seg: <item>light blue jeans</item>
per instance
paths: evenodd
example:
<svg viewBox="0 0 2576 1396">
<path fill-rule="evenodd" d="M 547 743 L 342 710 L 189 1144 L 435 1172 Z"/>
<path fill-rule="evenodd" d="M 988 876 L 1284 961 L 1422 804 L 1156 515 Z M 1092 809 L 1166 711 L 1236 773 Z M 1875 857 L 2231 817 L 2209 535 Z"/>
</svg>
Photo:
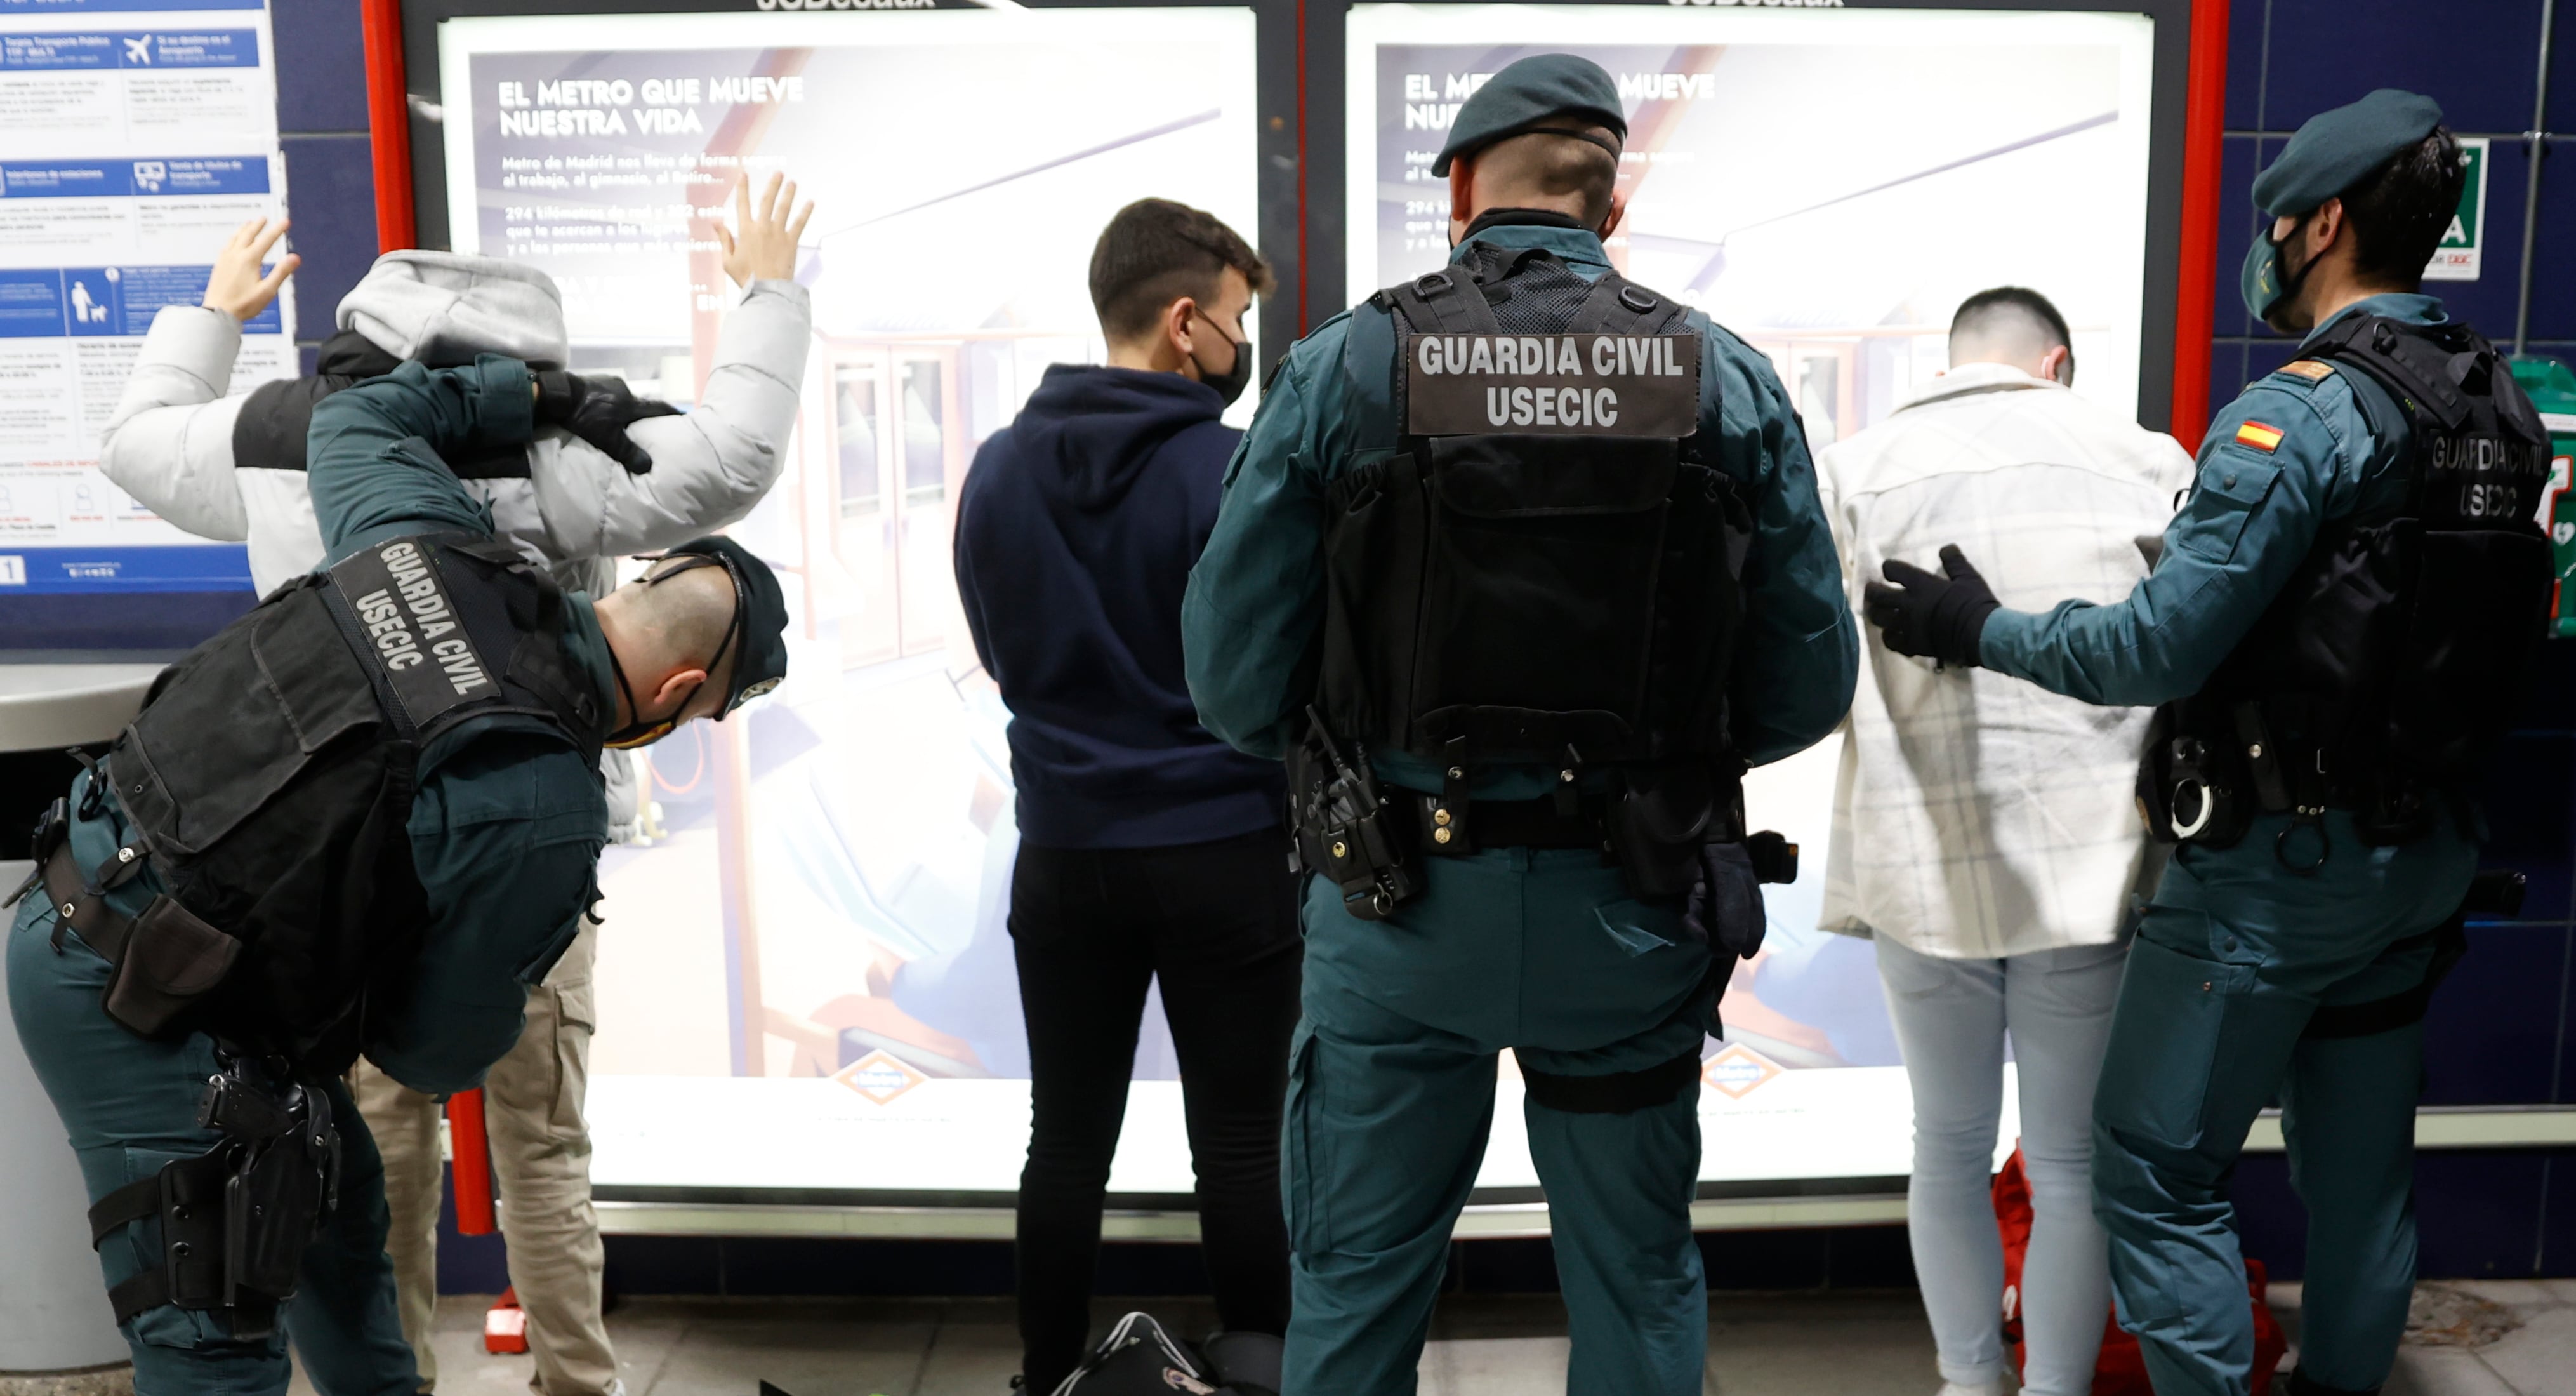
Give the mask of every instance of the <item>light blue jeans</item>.
<svg viewBox="0 0 2576 1396">
<path fill-rule="evenodd" d="M 2021 1142 L 2035 1210 L 2020 1299 L 2027 1347 L 2023 1387 L 2028 1396 L 2084 1396 L 2089 1390 L 2111 1303 L 2104 1233 L 2092 1212 L 2090 1170 L 2093 1099 L 2127 951 L 2123 945 L 2061 949 L 1999 959 L 1944 959 L 1911 951 L 1883 934 L 1876 939 L 1880 972 L 1914 1096 L 1914 1155 L 1908 1202 L 1910 1244 L 1944 1380 L 1970 1386 L 2000 1381 L 2009 1365 L 2000 1326 L 2004 1259 L 1990 1195 L 2007 1035 L 2017 1064 Z"/>
</svg>

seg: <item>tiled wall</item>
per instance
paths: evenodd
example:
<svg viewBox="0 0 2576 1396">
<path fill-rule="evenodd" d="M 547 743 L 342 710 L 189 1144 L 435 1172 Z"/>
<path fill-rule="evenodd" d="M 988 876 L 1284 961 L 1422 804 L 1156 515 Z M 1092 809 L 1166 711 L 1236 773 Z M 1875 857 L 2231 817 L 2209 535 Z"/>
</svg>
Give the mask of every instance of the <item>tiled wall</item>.
<svg viewBox="0 0 2576 1396">
<path fill-rule="evenodd" d="M 2500 341 L 2513 335 L 2529 160 L 2542 0 L 2234 0 L 2231 31 L 2224 204 L 2215 306 L 2211 401 L 2217 404 L 2291 356 L 2291 345 L 2249 319 L 2235 291 L 2237 262 L 2258 227 L 2248 193 L 2253 176 L 2306 116 L 2387 85 L 2431 93 L 2459 133 L 2493 136 L 2483 278 L 2437 287 L 2457 312 Z M 2576 641 L 2555 642 L 2487 798 L 2495 835 L 2490 861 L 2524 869 L 2533 881 L 2525 920 L 2475 928 L 2472 950 L 2429 1017 L 2428 1100 L 2438 1103 L 2576 1102 L 2576 1046 L 2566 1030 L 2576 901 Z M 309 346 L 331 333 L 330 311 L 376 253 L 359 8 L 349 0 L 272 0 L 280 76 L 280 115 L 300 254 L 301 339 Z M 2492 1153 L 2427 1157 L 2418 1174 L 2427 1274 L 2576 1273 L 2576 1155 Z M 2544 179 L 2530 326 L 2531 349 L 2576 361 L 2576 91 L 2576 5 L 2562 6 L 2550 105 L 2559 159 Z M 2251 1250 L 2293 1277 L 2303 1224 L 2280 1159 L 2250 1159 L 2237 1179 Z M 702 1249 L 708 1265 L 725 1263 L 715 1242 L 661 1242 L 627 1247 L 630 1284 L 640 1288 L 677 1284 Z M 1883 1279 L 1881 1265 L 1802 1260 L 1795 1283 Z M 731 1246 L 735 1268 L 804 1270 L 803 1250 Z M 490 1252 L 462 1247 L 455 1282 L 489 1283 Z M 774 1292 L 804 1285 L 792 1273 L 734 1280 Z M 1711 1250 L 1751 1255 L 1760 1245 L 1712 1237 Z"/>
<path fill-rule="evenodd" d="M 334 331 L 333 312 L 342 297 L 364 273 L 378 252 L 362 32 L 358 0 L 270 0 L 279 87 L 279 122 L 293 223 L 291 245 L 304 261 L 297 277 L 298 333 L 307 371 L 312 370 L 312 348 Z"/>
</svg>

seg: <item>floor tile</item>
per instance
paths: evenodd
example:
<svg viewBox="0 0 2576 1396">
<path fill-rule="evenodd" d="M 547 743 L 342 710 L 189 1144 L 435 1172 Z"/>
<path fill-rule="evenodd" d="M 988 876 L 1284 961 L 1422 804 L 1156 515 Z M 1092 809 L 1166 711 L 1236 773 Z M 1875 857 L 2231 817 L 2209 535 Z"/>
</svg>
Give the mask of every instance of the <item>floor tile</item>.
<svg viewBox="0 0 2576 1396">
<path fill-rule="evenodd" d="M 1019 1335 L 1008 1305 L 958 1304 L 945 1313 L 931 1341 L 913 1396 L 1008 1396 L 1010 1379 L 1021 1371 Z"/>
<path fill-rule="evenodd" d="M 1921 1396 L 1939 1386 L 1934 1343 L 1918 1303 L 1903 1312 L 1884 1312 L 1896 1306 L 1876 1302 L 1864 1307 L 1882 1312 L 1843 1316 L 1830 1305 L 1814 1303 L 1771 1307 L 1798 1311 L 1748 1319 L 1731 1316 L 1723 1305 L 1711 1324 L 1707 1391 L 1722 1396 L 1810 1396 L 1821 1391 L 1842 1396 Z"/>
<path fill-rule="evenodd" d="M 2550 1282 L 2537 1280 L 2451 1280 L 2440 1282 L 2448 1287 L 2467 1292 L 2487 1301 L 2518 1310 L 2558 1307 L 2576 1301 L 2576 1296 L 2554 1289 Z"/>
<path fill-rule="evenodd" d="M 2474 1352 L 2477 1357 L 2512 1387 L 2527 1396 L 2560 1396 L 2576 1388 L 2576 1308 L 2553 1308 L 2532 1313 L 2523 1327 Z"/>
<path fill-rule="evenodd" d="M 2383 1389 L 2383 1396 L 2542 1396 L 2546 1392 L 2567 1390 L 2565 1386 L 2527 1388 L 2519 1391 L 2469 1352 L 2446 1349 L 2406 1348 L 2400 1351 L 2396 1369 Z"/>
<path fill-rule="evenodd" d="M 1437 1341 L 1428 1346 L 1423 1364 L 1425 1396 L 1435 1389 L 1458 1396 L 1560 1396 L 1566 1389 L 1568 1342 L 1562 1335 L 1478 1338 Z"/>
</svg>

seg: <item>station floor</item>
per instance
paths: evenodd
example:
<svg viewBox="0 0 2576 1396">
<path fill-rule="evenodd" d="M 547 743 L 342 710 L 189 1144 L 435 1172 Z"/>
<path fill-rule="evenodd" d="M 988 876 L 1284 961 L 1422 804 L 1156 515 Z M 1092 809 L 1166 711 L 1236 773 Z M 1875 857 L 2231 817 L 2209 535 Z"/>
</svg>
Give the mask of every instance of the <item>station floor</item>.
<svg viewBox="0 0 2576 1396">
<path fill-rule="evenodd" d="M 761 1380 L 795 1396 L 1005 1396 L 1018 1354 L 1007 1301 L 630 1299 L 609 1318 L 629 1396 L 753 1396 Z M 1706 1392 L 1726 1396 L 1932 1396 L 1939 1386 L 1932 1343 L 1913 1292 L 1878 1291 L 1782 1294 L 1725 1293 L 1714 1300 Z M 2576 1281 L 2428 1283 L 2419 1290 L 2407 1348 L 2384 1396 L 2576 1396 Z M 1553 1296 L 1463 1296 L 1443 1301 L 1422 1367 L 1421 1396 L 1562 1396 L 1566 1347 L 1562 1310 Z M 531 1359 L 486 1355 L 478 1342 L 484 1299 L 451 1296 L 440 1308 L 438 1396 L 525 1396 Z M 1199 1301 L 1137 1301 L 1099 1306 L 1104 1324 L 1125 1307 L 1146 1308 L 1194 1337 L 1213 1325 L 1213 1314 Z M 2295 1340 L 2300 1290 L 2283 1284 L 2272 1290 L 2275 1306 Z M 313 1396 L 299 1377 L 293 1396 Z"/>
</svg>

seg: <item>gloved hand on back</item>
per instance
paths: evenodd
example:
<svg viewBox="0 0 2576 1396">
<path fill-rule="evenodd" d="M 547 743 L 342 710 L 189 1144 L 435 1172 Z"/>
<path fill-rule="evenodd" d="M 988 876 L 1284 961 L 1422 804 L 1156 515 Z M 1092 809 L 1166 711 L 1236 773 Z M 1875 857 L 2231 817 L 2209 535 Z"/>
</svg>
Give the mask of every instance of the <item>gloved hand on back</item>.
<svg viewBox="0 0 2576 1396">
<path fill-rule="evenodd" d="M 1869 623 L 1878 627 L 1888 648 L 1898 654 L 1932 658 L 1944 666 L 1974 668 L 1981 664 L 1979 645 L 1987 620 L 2000 606 L 1988 585 L 1956 545 L 1946 545 L 1940 552 L 1944 575 L 1938 575 L 1893 559 L 1882 564 L 1886 583 L 1869 583 L 1864 590 L 1864 614 Z"/>
<path fill-rule="evenodd" d="M 536 373 L 537 391 L 535 414 L 539 421 L 561 426 L 616 460 L 631 474 L 648 473 L 652 467 L 651 455 L 627 436 L 628 424 L 646 418 L 679 414 L 679 409 L 663 401 L 637 397 L 623 380 L 612 377 L 586 378 L 557 369 Z"/>
</svg>

